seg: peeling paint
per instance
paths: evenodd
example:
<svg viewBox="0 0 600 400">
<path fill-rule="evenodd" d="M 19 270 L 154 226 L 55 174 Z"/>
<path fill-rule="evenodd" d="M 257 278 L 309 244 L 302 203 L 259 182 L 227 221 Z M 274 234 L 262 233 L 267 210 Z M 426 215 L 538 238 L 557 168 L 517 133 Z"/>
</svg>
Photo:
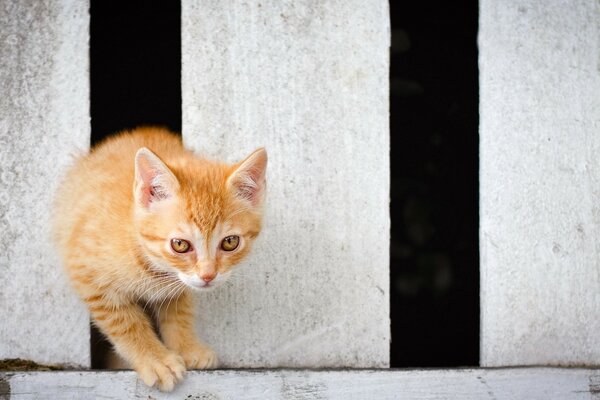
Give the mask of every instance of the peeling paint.
<svg viewBox="0 0 600 400">
<path fill-rule="evenodd" d="M 600 400 L 600 372 L 595 374 L 590 375 L 589 380 L 589 391 L 592 396 L 593 400 Z"/>
<path fill-rule="evenodd" d="M 8 376 L 0 376 L 0 400 L 10 400 L 11 398 L 11 389 L 10 382 Z"/>
<path fill-rule="evenodd" d="M 204 392 L 200 393 L 191 395 L 187 395 L 184 399 L 185 400 L 222 400 L 220 399 L 222 398 L 215 394 L 207 392 Z"/>
<path fill-rule="evenodd" d="M 485 387 L 487 391 L 488 397 L 489 395 L 490 400 L 497 400 L 493 392 L 493 390 L 489 385 L 486 380 L 483 376 L 477 376 L 477 378 Z"/>
<path fill-rule="evenodd" d="M 326 400 L 326 391 L 327 387 L 324 383 L 320 382 L 292 383 L 284 382 L 281 390 L 282 398 L 286 400 Z"/>
</svg>

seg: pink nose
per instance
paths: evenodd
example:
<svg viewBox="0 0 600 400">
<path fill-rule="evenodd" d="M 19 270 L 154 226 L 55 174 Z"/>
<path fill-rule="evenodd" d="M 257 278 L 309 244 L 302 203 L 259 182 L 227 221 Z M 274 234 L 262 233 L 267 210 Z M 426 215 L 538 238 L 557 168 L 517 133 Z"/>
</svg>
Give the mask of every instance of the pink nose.
<svg viewBox="0 0 600 400">
<path fill-rule="evenodd" d="M 205 274 L 201 276 L 201 279 L 207 283 L 208 283 L 214 279 L 215 278 L 215 274 Z"/>
</svg>

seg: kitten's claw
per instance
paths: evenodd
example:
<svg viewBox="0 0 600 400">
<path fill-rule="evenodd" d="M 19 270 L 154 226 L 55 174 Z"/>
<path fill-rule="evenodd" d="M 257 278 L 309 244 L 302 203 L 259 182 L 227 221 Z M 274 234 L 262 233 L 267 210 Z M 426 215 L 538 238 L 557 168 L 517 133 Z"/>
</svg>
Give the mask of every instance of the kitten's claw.
<svg viewBox="0 0 600 400">
<path fill-rule="evenodd" d="M 208 347 L 198 344 L 193 345 L 185 347 L 181 352 L 187 369 L 213 369 L 217 367 L 218 363 L 217 357 L 215 352 Z"/>
<path fill-rule="evenodd" d="M 135 368 L 139 376 L 146 385 L 151 386 L 155 386 L 160 390 L 164 392 L 168 392 L 172 391 L 176 383 L 182 380 L 186 370 L 184 361 L 182 357 L 174 353 L 167 353 L 167 355 L 159 359 L 155 358 L 141 362 L 139 367 Z"/>
</svg>

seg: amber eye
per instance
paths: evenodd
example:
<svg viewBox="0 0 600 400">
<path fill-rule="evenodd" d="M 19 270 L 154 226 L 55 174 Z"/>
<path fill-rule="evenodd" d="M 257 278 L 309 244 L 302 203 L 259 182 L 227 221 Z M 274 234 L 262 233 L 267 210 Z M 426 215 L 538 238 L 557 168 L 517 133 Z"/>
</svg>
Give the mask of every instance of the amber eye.
<svg viewBox="0 0 600 400">
<path fill-rule="evenodd" d="M 235 235 L 234 235 L 226 237 L 222 240 L 221 244 L 221 248 L 225 251 L 232 251 L 236 249 L 238 247 L 239 243 L 239 236 Z"/>
<path fill-rule="evenodd" d="M 178 253 L 185 253 L 191 250 L 191 245 L 188 241 L 181 239 L 171 239 L 171 246 L 174 251 Z"/>
</svg>

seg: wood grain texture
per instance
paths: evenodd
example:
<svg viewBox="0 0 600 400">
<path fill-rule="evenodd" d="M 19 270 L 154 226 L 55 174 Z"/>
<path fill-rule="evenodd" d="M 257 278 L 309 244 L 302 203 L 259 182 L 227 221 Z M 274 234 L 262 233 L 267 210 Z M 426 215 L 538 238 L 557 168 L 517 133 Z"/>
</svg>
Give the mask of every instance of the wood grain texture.
<svg viewBox="0 0 600 400">
<path fill-rule="evenodd" d="M 182 5 L 182 55 L 183 135 L 185 143 L 203 154 L 232 161 L 240 160 L 257 147 L 266 146 L 269 156 L 267 205 L 264 229 L 249 260 L 239 268 L 242 276 L 232 286 L 200 299 L 198 331 L 205 341 L 215 348 L 223 365 L 231 367 L 341 367 L 383 367 L 389 364 L 389 166 L 388 83 L 389 14 L 387 1 L 274 1 L 243 2 L 183 0 Z"/>
<path fill-rule="evenodd" d="M 483 0 L 480 5 L 480 86 L 481 140 L 480 144 L 481 286 L 481 364 L 487 366 L 532 365 L 600 365 L 600 144 L 600 4 L 597 0 L 532 2 L 523 0 L 497 1 Z"/>
<path fill-rule="evenodd" d="M 87 150 L 90 141 L 88 63 L 88 2 L 77 0 L 53 1 L 0 1 L 0 291 L 0 358 L 24 358 L 47 364 L 89 365 L 89 316 L 70 289 L 49 236 L 49 220 L 53 196 L 58 180 L 74 153 Z"/>
<path fill-rule="evenodd" d="M 227 370 L 204 372 L 197 371 L 189 372 L 184 382 L 171 393 L 163 393 L 145 386 L 133 372 L 58 372 L 0 373 L 0 399 L 6 393 L 10 393 L 10 400 L 22 400 L 48 398 L 57 400 L 68 399 L 194 399 L 215 400 L 219 399 L 294 400 L 322 399 L 335 400 L 362 400 L 366 399 L 391 400 L 415 399 L 444 400 L 458 399 L 465 400 L 592 400 L 600 397 L 600 371 L 595 369 L 523 368 L 517 369 L 401 370 L 353 370 L 331 371 L 291 370 Z"/>
</svg>

